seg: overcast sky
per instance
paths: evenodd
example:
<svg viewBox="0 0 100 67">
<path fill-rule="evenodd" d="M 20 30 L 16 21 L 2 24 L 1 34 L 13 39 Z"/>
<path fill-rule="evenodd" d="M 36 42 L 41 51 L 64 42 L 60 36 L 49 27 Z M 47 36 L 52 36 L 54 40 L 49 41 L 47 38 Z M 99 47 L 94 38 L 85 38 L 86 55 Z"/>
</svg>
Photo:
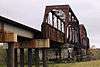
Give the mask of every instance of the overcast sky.
<svg viewBox="0 0 100 67">
<path fill-rule="evenodd" d="M 48 5 L 58 5 L 69 4 L 74 12 L 75 14 L 78 18 L 80 22 L 80 23 L 84 24 L 87 30 L 88 36 L 90 39 L 90 44 L 92 45 L 96 45 L 97 48 L 100 48 L 100 44 L 99 46 L 100 40 L 100 22 L 99 24 L 100 20 L 100 0 L 0 0 L 0 15 L 8 18 L 23 24 L 27 25 L 36 29 L 40 30 L 42 21 L 43 19 L 44 12 L 45 10 L 45 6 Z"/>
</svg>

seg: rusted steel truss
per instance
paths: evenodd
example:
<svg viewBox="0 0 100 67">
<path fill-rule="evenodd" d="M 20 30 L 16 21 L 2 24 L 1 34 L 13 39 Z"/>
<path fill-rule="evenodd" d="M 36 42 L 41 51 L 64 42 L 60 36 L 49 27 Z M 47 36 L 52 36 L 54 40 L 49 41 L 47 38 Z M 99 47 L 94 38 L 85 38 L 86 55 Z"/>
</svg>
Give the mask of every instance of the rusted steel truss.
<svg viewBox="0 0 100 67">
<path fill-rule="evenodd" d="M 89 47 L 89 38 L 87 36 L 87 32 L 83 24 L 80 24 L 80 34 L 81 44 L 82 48 L 87 49 L 88 51 Z"/>
<path fill-rule="evenodd" d="M 47 6 L 45 10 L 44 19 L 42 25 L 41 24 L 42 28 L 41 30 L 42 32 L 43 38 L 48 38 L 52 41 L 50 42 L 56 42 L 51 44 L 54 45 L 58 43 L 61 44 L 65 44 L 66 45 L 67 43 L 67 46 L 66 50 L 68 48 L 73 48 L 72 55 L 75 55 L 80 56 L 81 54 L 82 45 L 80 44 L 82 44 L 81 41 L 82 39 L 80 35 L 81 34 L 80 31 L 80 27 L 79 22 L 77 18 L 73 12 L 69 5 L 55 5 L 51 6 Z M 63 45 L 64 47 L 60 46 L 63 47 L 59 49 L 64 49 L 62 48 L 66 47 L 66 46 Z M 89 41 L 85 39 L 87 42 Z M 55 52 L 56 54 L 56 51 Z M 59 54 L 59 51 L 58 52 Z"/>
<path fill-rule="evenodd" d="M 43 37 L 46 38 L 50 38 L 51 41 L 54 41 L 62 43 L 68 43 L 66 42 L 73 43 L 77 43 L 75 42 L 79 43 L 81 42 L 78 42 L 80 38 L 79 33 L 80 35 L 79 30 L 79 21 L 78 20 L 72 11 L 69 5 L 56 5 L 54 6 L 47 6 L 45 12 L 44 19 L 42 25 L 42 29 Z"/>
<path fill-rule="evenodd" d="M 76 58 L 81 55 L 82 49 L 86 50 L 86 54 L 89 47 L 89 38 L 87 36 L 86 30 L 84 26 L 83 25 L 79 25 L 79 22 L 77 18 L 73 12 L 69 5 L 55 5 L 53 6 L 48 6 L 46 7 L 44 17 L 43 22 L 41 26 L 42 28 L 41 27 L 41 32 L 31 29 L 33 28 L 28 28 L 28 27 L 17 23 L 13 23 L 11 20 L 7 21 L 6 22 L 6 23 L 11 24 L 15 26 L 19 26 L 17 27 L 20 28 L 25 27 L 23 28 L 31 31 L 28 31 L 32 33 L 32 38 L 23 37 L 21 36 L 17 36 L 17 42 L 13 41 L 15 42 L 8 42 L 8 50 L 7 55 L 8 53 L 8 60 L 7 58 L 8 63 L 7 67 L 18 67 L 17 60 L 17 50 L 19 47 L 20 51 L 20 66 L 23 67 L 24 67 L 24 48 L 28 48 L 28 67 L 32 67 L 32 48 L 35 48 L 36 62 L 36 67 L 40 67 L 39 66 L 39 47 L 37 49 L 35 45 L 34 47 L 34 41 L 33 43 L 32 39 L 50 39 L 50 46 L 49 50 L 47 47 L 42 47 L 42 49 L 41 48 L 40 50 L 42 50 L 42 56 L 43 63 L 43 67 L 48 67 L 47 63 L 49 57 L 49 61 L 50 60 L 51 60 L 50 58 L 53 58 L 55 62 L 55 59 L 60 61 L 61 60 L 67 58 L 73 58 L 71 57 L 76 56 Z M 4 29 L 4 23 L 2 23 L 6 21 L 3 20 L 3 22 L 1 22 L 0 37 L 0 42 L 6 42 L 5 39 L 6 39 L 4 35 L 5 35 L 6 31 Z M 68 52 L 68 56 L 66 55 Z M 8 20 L 9 19 L 4 19 L 6 20 Z M 44 43 L 43 44 L 44 46 Z M 70 49 L 71 48 L 73 49 Z"/>
</svg>

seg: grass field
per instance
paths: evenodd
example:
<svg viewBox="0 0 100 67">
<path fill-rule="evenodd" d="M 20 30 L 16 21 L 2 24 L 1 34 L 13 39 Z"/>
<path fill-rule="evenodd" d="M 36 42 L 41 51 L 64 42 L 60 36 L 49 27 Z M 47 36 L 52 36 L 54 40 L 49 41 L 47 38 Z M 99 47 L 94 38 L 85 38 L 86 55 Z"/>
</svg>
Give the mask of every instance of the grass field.
<svg viewBox="0 0 100 67">
<path fill-rule="evenodd" d="M 96 60 L 98 61 L 94 61 L 82 62 L 70 63 L 63 64 L 65 63 L 61 64 L 63 63 L 57 64 L 49 64 L 49 67 L 100 67 L 100 60 Z M 1 65 L 0 66 L 1 67 L 5 67 L 7 66 Z M 27 67 L 26 65 L 25 67 Z M 33 67 L 35 67 L 34 65 Z M 42 66 L 41 65 L 41 67 L 42 67 Z"/>
<path fill-rule="evenodd" d="M 81 62 L 77 63 L 79 62 L 75 63 L 63 64 L 59 64 L 49 65 L 49 67 L 100 67 L 100 60 L 96 60 L 98 61 L 93 61 L 85 62 Z"/>
</svg>

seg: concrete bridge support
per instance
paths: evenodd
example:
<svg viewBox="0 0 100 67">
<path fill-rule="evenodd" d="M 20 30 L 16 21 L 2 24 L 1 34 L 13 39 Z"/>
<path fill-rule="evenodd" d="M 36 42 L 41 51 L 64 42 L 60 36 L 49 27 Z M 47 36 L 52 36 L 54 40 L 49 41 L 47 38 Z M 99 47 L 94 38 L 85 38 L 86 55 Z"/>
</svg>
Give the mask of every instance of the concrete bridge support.
<svg viewBox="0 0 100 67">
<path fill-rule="evenodd" d="M 47 49 L 45 47 L 43 50 L 42 48 L 42 53 L 43 57 L 42 55 L 43 61 L 43 67 L 48 67 L 48 62 L 47 53 Z"/>
<path fill-rule="evenodd" d="M 24 48 L 20 48 L 20 67 L 24 67 Z"/>
<path fill-rule="evenodd" d="M 7 56 L 7 67 L 15 67 L 15 63 L 13 62 L 15 62 L 14 59 L 14 43 L 8 43 L 8 47 Z"/>
<path fill-rule="evenodd" d="M 28 67 L 32 67 L 32 59 L 33 61 L 32 54 L 32 48 L 28 48 Z"/>
<path fill-rule="evenodd" d="M 14 51 L 15 57 L 15 67 L 18 67 L 18 58 L 17 54 L 18 56 L 17 50 L 19 49 L 15 48 L 14 50 L 16 51 Z"/>
</svg>

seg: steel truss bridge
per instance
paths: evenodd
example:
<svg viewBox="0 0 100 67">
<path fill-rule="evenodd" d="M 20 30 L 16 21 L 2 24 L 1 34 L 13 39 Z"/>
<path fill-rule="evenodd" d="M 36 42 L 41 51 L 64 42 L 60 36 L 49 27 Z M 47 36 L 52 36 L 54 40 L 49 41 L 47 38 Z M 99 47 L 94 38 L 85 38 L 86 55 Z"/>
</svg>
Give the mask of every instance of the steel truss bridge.
<svg viewBox="0 0 100 67">
<path fill-rule="evenodd" d="M 45 12 L 43 20 L 41 27 L 41 31 L 39 31 L 37 30 L 24 25 L 11 20 L 3 17 L 0 17 L 0 42 L 2 43 L 6 43 L 8 44 L 7 55 L 7 67 L 18 67 L 18 56 L 17 58 L 18 53 L 18 49 L 20 50 L 19 55 L 20 53 L 20 57 L 19 64 L 20 62 L 20 67 L 24 67 L 24 49 L 28 48 L 28 67 L 32 67 L 32 56 L 33 52 L 32 49 L 34 49 L 35 50 L 36 60 L 35 66 L 38 67 L 39 67 L 39 60 L 41 60 L 43 64 L 43 67 L 48 67 L 48 63 L 51 61 L 53 62 L 68 61 L 68 60 L 76 58 L 77 62 L 79 58 L 81 60 L 82 60 L 83 52 L 85 56 L 86 54 L 87 56 L 87 52 L 89 48 L 89 38 L 87 36 L 87 32 L 83 24 L 79 24 L 79 21 L 72 10 L 69 5 L 53 5 L 51 6 L 46 6 Z M 43 58 L 39 59 L 39 57 L 40 56 Z"/>
</svg>

